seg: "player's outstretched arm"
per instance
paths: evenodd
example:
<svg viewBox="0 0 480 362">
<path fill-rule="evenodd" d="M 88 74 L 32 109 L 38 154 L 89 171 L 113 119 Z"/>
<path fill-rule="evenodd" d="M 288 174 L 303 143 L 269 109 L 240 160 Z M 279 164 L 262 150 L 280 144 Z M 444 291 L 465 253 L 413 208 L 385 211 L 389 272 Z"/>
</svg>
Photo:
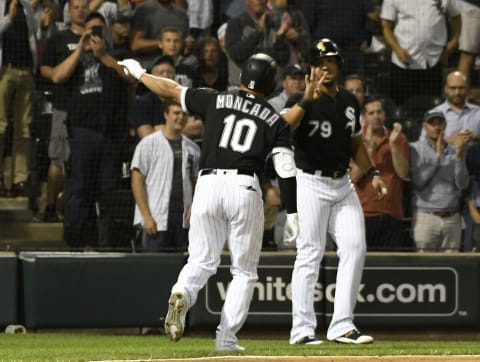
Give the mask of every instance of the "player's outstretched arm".
<svg viewBox="0 0 480 362">
<path fill-rule="evenodd" d="M 123 66 L 125 73 L 130 74 L 140 81 L 150 90 L 154 93 L 162 97 L 171 99 L 179 103 L 181 102 L 181 94 L 183 87 L 172 80 L 167 78 L 155 76 L 147 73 L 140 63 L 134 59 L 125 59 L 117 63 Z"/>
</svg>

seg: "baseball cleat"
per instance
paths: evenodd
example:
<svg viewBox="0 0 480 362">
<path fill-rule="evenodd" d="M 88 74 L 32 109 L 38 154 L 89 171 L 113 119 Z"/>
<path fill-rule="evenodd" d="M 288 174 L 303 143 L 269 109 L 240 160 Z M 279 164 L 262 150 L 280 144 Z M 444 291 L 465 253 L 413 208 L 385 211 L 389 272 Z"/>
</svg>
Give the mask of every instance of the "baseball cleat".
<svg viewBox="0 0 480 362">
<path fill-rule="evenodd" d="M 182 336 L 184 332 L 186 311 L 186 304 L 184 295 L 181 293 L 175 293 L 170 296 L 168 303 L 169 303 L 168 311 L 167 315 L 165 319 L 164 326 L 165 334 L 170 337 L 171 341 L 178 341 Z"/>
<path fill-rule="evenodd" d="M 314 345 L 318 345 L 323 343 L 323 341 L 319 340 L 314 337 L 310 336 L 306 336 L 296 341 L 295 344 Z"/>
<path fill-rule="evenodd" d="M 339 343 L 350 344 L 366 344 L 373 343 L 374 340 L 373 337 L 367 335 L 363 335 L 356 329 L 354 329 L 350 331 L 339 337 L 334 340 Z"/>
</svg>

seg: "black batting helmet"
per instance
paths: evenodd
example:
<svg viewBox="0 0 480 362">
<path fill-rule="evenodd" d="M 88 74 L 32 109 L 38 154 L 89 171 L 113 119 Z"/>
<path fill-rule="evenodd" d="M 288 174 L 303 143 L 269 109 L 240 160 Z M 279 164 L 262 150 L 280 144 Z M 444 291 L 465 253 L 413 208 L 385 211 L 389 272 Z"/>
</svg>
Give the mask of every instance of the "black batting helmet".
<svg viewBox="0 0 480 362">
<path fill-rule="evenodd" d="M 322 39 L 318 40 L 314 43 L 310 49 L 310 64 L 315 66 L 317 62 L 321 59 L 325 57 L 335 57 L 340 66 L 343 62 L 343 57 L 340 49 L 335 42 L 327 38 Z"/>
<path fill-rule="evenodd" d="M 270 95 L 274 90 L 276 86 L 276 81 L 275 79 L 277 70 L 277 66 L 275 60 L 267 54 L 261 53 L 256 53 L 247 60 L 243 67 L 240 79 L 242 85 L 251 90 L 262 93 L 266 96 Z"/>
</svg>

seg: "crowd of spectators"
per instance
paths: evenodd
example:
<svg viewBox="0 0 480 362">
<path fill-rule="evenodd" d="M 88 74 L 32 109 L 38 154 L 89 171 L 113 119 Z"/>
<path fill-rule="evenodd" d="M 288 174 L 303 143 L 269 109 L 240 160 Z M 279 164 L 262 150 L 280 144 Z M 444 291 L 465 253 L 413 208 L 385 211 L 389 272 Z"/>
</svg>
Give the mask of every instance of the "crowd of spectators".
<svg viewBox="0 0 480 362">
<path fill-rule="evenodd" d="M 131 57 L 138 59 L 152 74 L 170 78 L 185 86 L 206 87 L 221 91 L 238 87 L 240 70 L 245 60 L 254 52 L 266 52 L 279 64 L 276 92 L 269 101 L 280 113 L 290 96 L 304 89 L 309 62 L 308 50 L 313 39 L 331 38 L 343 51 L 342 80 L 344 87 L 355 95 L 362 110 L 363 139 L 371 158 L 387 182 L 389 196 L 382 201 L 374 200 L 364 177 L 352 163 L 350 176 L 360 196 L 366 216 L 368 250 L 471 251 L 480 247 L 480 204 L 479 177 L 480 107 L 469 99 L 470 85 L 476 84 L 475 57 L 479 51 L 479 2 L 472 0 L 399 1 L 391 0 L 105 0 L 7 0 L 0 2 L 0 197 L 27 197 L 37 201 L 39 188 L 32 180 L 46 181 L 46 207 L 30 202 L 31 208 L 42 213 L 43 222 L 65 222 L 65 242 L 72 247 L 108 246 L 112 220 L 103 220 L 100 212 L 102 197 L 130 184 L 122 184 L 120 179 L 129 177 L 129 170 L 136 145 L 156 131 L 162 131 L 175 151 L 165 131 L 165 116 L 172 107 L 125 75 L 115 61 Z M 47 108 L 45 104 L 51 104 L 51 133 L 43 150 L 49 157 L 49 164 L 40 165 L 42 177 L 31 177 L 39 158 L 28 152 L 35 140 L 30 137 L 30 127 Z M 266 181 L 266 248 L 280 247 L 274 229 L 282 227 L 274 222 L 282 208 L 281 196 L 275 186 L 275 176 Z M 182 134 L 201 147 L 202 121 L 195 115 L 183 114 Z M 62 192 L 65 205 L 63 214 L 56 206 Z M 125 223 L 133 223 L 133 213 L 125 216 Z M 134 172 L 144 180 L 150 176 L 142 173 Z M 144 245 L 150 239 L 144 234 Z"/>
</svg>

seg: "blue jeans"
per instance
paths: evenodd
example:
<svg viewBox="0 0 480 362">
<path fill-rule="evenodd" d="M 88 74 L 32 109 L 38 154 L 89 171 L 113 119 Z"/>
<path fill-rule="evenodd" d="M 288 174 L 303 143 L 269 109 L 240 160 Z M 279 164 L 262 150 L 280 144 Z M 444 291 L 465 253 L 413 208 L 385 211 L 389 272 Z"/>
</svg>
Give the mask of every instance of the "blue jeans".
<svg viewBox="0 0 480 362">
<path fill-rule="evenodd" d="M 171 211 L 170 209 L 167 225 L 167 231 L 159 231 L 154 235 L 150 235 L 143 231 L 142 240 L 142 252 L 182 252 L 186 251 L 188 242 L 188 229 L 183 229 L 183 211 Z"/>
</svg>

